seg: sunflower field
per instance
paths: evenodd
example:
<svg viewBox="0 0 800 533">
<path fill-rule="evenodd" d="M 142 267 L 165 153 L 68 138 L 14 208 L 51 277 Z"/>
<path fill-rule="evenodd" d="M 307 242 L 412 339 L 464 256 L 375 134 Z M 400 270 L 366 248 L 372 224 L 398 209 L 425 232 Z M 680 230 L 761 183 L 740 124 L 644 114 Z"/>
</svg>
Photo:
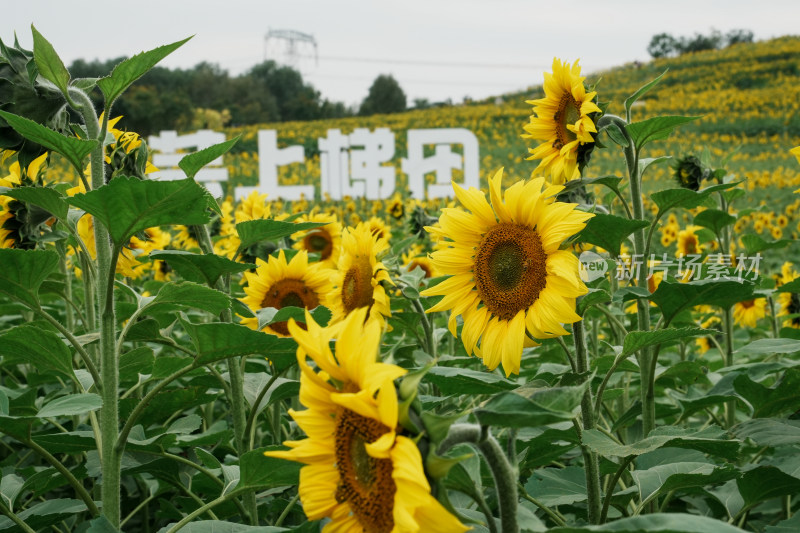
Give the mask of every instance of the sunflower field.
<svg viewBox="0 0 800 533">
<path fill-rule="evenodd" d="M 552 532 L 773 533 L 800 531 L 800 145 L 797 92 L 800 39 L 786 38 L 622 67 L 587 81 L 578 62 L 555 60 L 540 86 L 488 102 L 366 118 L 271 125 L 281 147 L 302 145 L 306 163 L 281 166 L 281 184 L 312 184 L 321 180 L 317 140 L 331 129 L 390 127 L 402 139 L 409 128 L 469 128 L 481 142 L 481 188 L 459 186 L 464 174 L 454 173 L 453 199 L 414 200 L 399 169 L 396 195 L 384 200 L 307 198 L 289 203 L 255 192 L 235 202 L 232 188 L 258 182 L 257 128 L 229 129 L 226 141 L 180 158 L 184 179 L 157 181 L 148 144 L 135 133 L 118 129 L 113 103 L 127 88 L 186 40 L 132 56 L 100 79 L 73 79 L 50 42 L 33 27 L 33 50 L 0 44 L 0 532 L 139 533 Z M 222 156 L 230 177 L 218 199 L 196 180 L 199 171 Z M 88 96 L 95 90 L 104 96 L 99 110 Z"/>
</svg>

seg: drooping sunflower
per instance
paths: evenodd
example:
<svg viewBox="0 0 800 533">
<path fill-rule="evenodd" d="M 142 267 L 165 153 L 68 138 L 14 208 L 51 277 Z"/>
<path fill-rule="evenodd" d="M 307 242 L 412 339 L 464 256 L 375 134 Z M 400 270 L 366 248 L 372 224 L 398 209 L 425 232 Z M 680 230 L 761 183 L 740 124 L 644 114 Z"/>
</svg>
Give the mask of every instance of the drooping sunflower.
<svg viewBox="0 0 800 533">
<path fill-rule="evenodd" d="M 308 222 L 325 223 L 324 226 L 292 234 L 294 242 L 293 247 L 299 250 L 304 250 L 309 253 L 320 253 L 320 262 L 327 267 L 336 268 L 340 256 L 342 227 L 335 215 L 329 214 L 317 213 L 299 217 L 296 222 Z"/>
<path fill-rule="evenodd" d="M 543 141 L 538 147 L 529 150 L 532 155 L 528 158 L 541 160 L 537 169 L 550 174 L 553 183 L 559 184 L 580 177 L 579 162 L 585 162 L 595 140 L 592 134 L 597 132 L 594 117 L 601 111 L 594 101 L 597 92 L 587 92 L 583 83 L 585 77 L 580 76 L 580 67 L 577 60 L 573 66 L 554 57 L 552 74 L 545 73 L 544 98 L 528 101 L 534 107 L 530 122 L 523 127 L 526 132 L 522 137 Z"/>
<path fill-rule="evenodd" d="M 338 322 L 354 310 L 361 308 L 369 308 L 369 317 L 382 321 L 391 314 L 389 298 L 381 282 L 392 283 L 386 268 L 376 257 L 388 247 L 385 241 L 379 241 L 371 232 L 368 226 L 362 223 L 355 227 L 345 229 L 342 234 L 342 247 L 337 270 L 333 277 L 333 290 L 328 293 L 326 305 L 333 313 L 332 322 Z"/>
<path fill-rule="evenodd" d="M 757 298 L 735 303 L 733 310 L 733 316 L 735 324 L 739 326 L 752 328 L 756 327 L 757 321 L 766 315 L 766 299 L 762 298 Z"/>
<path fill-rule="evenodd" d="M 244 272 L 247 285 L 244 289 L 246 295 L 242 300 L 249 308 L 255 312 L 268 307 L 279 309 L 289 306 L 312 309 L 318 306 L 325 295 L 331 289 L 330 282 L 331 271 L 318 264 L 309 265 L 307 252 L 301 250 L 287 263 L 283 250 L 279 250 L 279 256 L 270 256 L 266 262 L 256 258 L 257 269 L 253 272 Z M 264 330 L 279 336 L 289 337 L 286 321 L 267 325 Z M 241 323 L 255 330 L 258 326 L 258 318 L 244 318 Z"/>
<path fill-rule="evenodd" d="M 361 308 L 348 315 L 343 322 L 324 328 L 319 327 L 310 315 L 306 316 L 307 331 L 290 319 L 289 330 L 299 345 L 297 355 L 301 371 L 300 401 L 307 409 L 300 411 L 290 410 L 291 416 L 309 438 L 284 443 L 291 450 L 266 452 L 265 455 L 305 463 L 300 472 L 299 496 L 306 516 L 313 521 L 328 517 L 332 520 L 322 529 L 326 533 L 359 531 L 377 533 L 422 531 L 436 533 L 460 533 L 467 529 L 433 497 L 423 469 L 421 455 L 413 440 L 400 434 L 398 427 L 398 401 L 393 381 L 405 373 L 405 369 L 378 361 L 381 326 L 377 320 L 367 320 L 367 309 Z M 335 354 L 331 351 L 330 341 L 335 338 Z M 309 365 L 310 357 L 316 368 Z"/>
<path fill-rule="evenodd" d="M 517 182 L 501 194 L 502 173 L 502 167 L 489 181 L 491 205 L 480 190 L 473 188 L 465 190 L 454 183 L 457 198 L 471 213 L 459 208 L 444 208 L 440 219 L 440 229 L 430 228 L 450 246 L 431 253 L 433 263 L 440 273 L 452 277 L 421 293 L 426 296 L 443 295 L 443 299 L 427 312 L 451 310 L 448 326 L 452 334 L 456 336 L 457 316 L 462 315 L 464 322 L 461 338 L 468 354 L 476 353 L 491 370 L 502 364 L 506 374 L 519 373 L 521 355 L 524 345 L 534 345 L 533 338 L 542 339 L 568 334 L 561 324 L 581 320 L 575 312 L 575 298 L 588 292 L 579 275 L 579 261 L 572 252 L 558 249 L 562 242 L 582 229 L 592 214 L 575 210 L 576 204 L 559 203 L 554 198 L 564 187 L 559 185 L 545 186 L 544 178 Z"/>
</svg>

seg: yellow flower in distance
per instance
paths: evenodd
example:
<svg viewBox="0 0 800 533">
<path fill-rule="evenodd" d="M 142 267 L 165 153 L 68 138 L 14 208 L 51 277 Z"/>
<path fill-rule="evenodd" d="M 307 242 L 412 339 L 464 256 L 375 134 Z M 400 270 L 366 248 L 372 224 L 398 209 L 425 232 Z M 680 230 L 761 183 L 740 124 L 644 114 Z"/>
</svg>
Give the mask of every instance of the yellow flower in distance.
<svg viewBox="0 0 800 533">
<path fill-rule="evenodd" d="M 297 222 L 312 222 L 325 223 L 325 225 L 305 231 L 294 233 L 291 238 L 295 241 L 293 247 L 299 250 L 304 250 L 309 253 L 320 253 L 320 263 L 331 268 L 336 268 L 338 263 L 340 253 L 342 228 L 336 216 L 329 214 L 319 213 L 298 217 Z"/>
<path fill-rule="evenodd" d="M 573 66 L 556 58 L 553 62 L 553 72 L 544 74 L 545 79 L 544 86 L 545 98 L 526 102 L 534 106 L 534 114 L 523 128 L 527 133 L 522 137 L 543 141 L 538 147 L 529 150 L 532 155 L 528 158 L 541 160 L 537 169 L 550 174 L 553 182 L 558 184 L 580 177 L 578 166 L 578 153 L 581 146 L 595 141 L 591 133 L 596 133 L 596 126 L 590 115 L 601 111 L 594 101 L 597 92 L 587 92 L 583 83 L 585 78 L 580 76 L 580 67 L 577 60 Z"/>
<path fill-rule="evenodd" d="M 290 415 L 309 438 L 284 443 L 291 450 L 265 452 L 267 456 L 282 458 L 304 463 L 300 473 L 299 495 L 306 516 L 313 521 L 328 517 L 332 520 L 323 528 L 323 532 L 404 532 L 459 533 L 467 529 L 433 497 L 423 469 L 421 455 L 414 441 L 398 432 L 398 401 L 393 381 L 406 371 L 394 365 L 378 362 L 381 326 L 377 320 L 367 320 L 367 308 L 362 308 L 350 313 L 341 323 L 324 328 L 318 326 L 310 315 L 306 316 L 307 331 L 290 319 L 288 329 L 299 345 L 297 355 L 301 371 L 300 401 L 307 409 L 300 411 L 290 410 Z M 331 352 L 330 341 L 335 338 L 335 353 Z"/>
<path fill-rule="evenodd" d="M 330 280 L 331 271 L 318 264 L 309 265 L 307 252 L 301 250 L 287 263 L 283 250 L 280 249 L 278 257 L 270 256 L 266 262 L 259 258 L 256 259 L 257 268 L 255 272 L 244 272 L 247 285 L 244 289 L 246 296 L 241 300 L 254 312 L 270 307 L 278 309 L 289 306 L 304 308 L 309 310 L 317 307 L 324 296 L 331 289 Z M 276 335 L 288 337 L 289 333 L 286 322 L 279 322 L 268 325 L 265 330 Z M 241 323 L 252 329 L 258 328 L 258 318 L 244 318 Z"/>
<path fill-rule="evenodd" d="M 678 234 L 678 247 L 677 252 L 679 257 L 690 255 L 697 255 L 703 253 L 703 248 L 700 243 L 699 238 L 696 232 L 702 228 L 698 226 L 690 225 L 685 230 L 681 230 Z"/>
<path fill-rule="evenodd" d="M 579 275 L 579 261 L 573 253 L 559 248 L 563 241 L 580 231 L 592 214 L 575 210 L 576 204 L 556 202 L 555 197 L 564 187 L 560 185 L 551 185 L 544 189 L 545 178 L 517 182 L 501 194 L 502 168 L 489 180 L 491 206 L 480 189 L 465 189 L 453 184 L 458 199 L 471 213 L 459 208 L 444 208 L 439 220 L 441 227 L 435 231 L 450 247 L 431 253 L 432 263 L 440 273 L 452 277 L 422 292 L 424 296 L 444 295 L 443 299 L 427 312 L 451 310 L 448 326 L 454 337 L 457 329 L 456 316 L 463 315 L 464 325 L 461 338 L 468 354 L 477 353 L 491 370 L 502 364 L 506 374 L 518 373 L 524 344 L 534 345 L 531 338 L 543 339 L 568 334 L 561 324 L 581 320 L 575 312 L 575 298 L 588 292 Z"/>
<path fill-rule="evenodd" d="M 346 228 L 342 234 L 342 248 L 337 271 L 333 278 L 334 289 L 328 293 L 326 305 L 333 312 L 332 323 L 337 322 L 356 309 L 368 308 L 370 317 L 382 321 L 391 314 L 390 301 L 381 282 L 392 283 L 384 264 L 377 259 L 377 255 L 383 252 L 387 246 L 386 242 L 378 240 L 371 232 L 368 226 L 362 223 L 354 228 Z"/>
<path fill-rule="evenodd" d="M 752 328 L 756 327 L 757 321 L 765 316 L 766 312 L 766 299 L 762 298 L 748 300 L 739 302 L 734 305 L 733 312 L 734 323 L 739 326 Z"/>
</svg>

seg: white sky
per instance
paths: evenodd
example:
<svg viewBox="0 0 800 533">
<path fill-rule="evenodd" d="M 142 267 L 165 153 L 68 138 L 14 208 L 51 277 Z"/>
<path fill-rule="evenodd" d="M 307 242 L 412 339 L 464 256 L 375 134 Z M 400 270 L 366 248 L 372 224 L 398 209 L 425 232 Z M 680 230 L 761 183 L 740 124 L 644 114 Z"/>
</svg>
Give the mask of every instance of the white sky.
<svg viewBox="0 0 800 533">
<path fill-rule="evenodd" d="M 636 60 L 649 60 L 646 48 L 653 34 L 667 32 L 677 36 L 711 32 L 712 27 L 724 33 L 737 27 L 752 30 L 758 40 L 800 32 L 800 0 L 726 0 L 673 0 L 654 2 L 642 0 L 573 0 L 569 2 L 527 0 L 282 0 L 137 0 L 133 2 L 82 0 L 3 0 L 0 21 L 0 39 L 12 44 L 15 30 L 23 46 L 31 49 L 31 22 L 55 47 L 67 65 L 78 58 L 103 60 L 136 53 L 195 34 L 194 38 L 162 62 L 163 66 L 189 68 L 202 61 L 217 63 L 234 77 L 263 60 L 267 51 L 277 53 L 280 41 L 271 41 L 268 49 L 264 43 L 268 29 L 290 29 L 314 36 L 318 47 L 318 63 L 308 56 L 297 65 L 306 79 L 326 98 L 352 105 L 362 101 L 376 75 L 392 74 L 404 89 L 410 106 L 415 98 L 461 101 L 466 95 L 476 99 L 539 85 L 554 56 L 570 62 L 580 58 L 584 74 Z M 313 57 L 313 47 L 298 45 L 298 51 Z M 84 5 L 88 15 L 77 12 Z"/>
</svg>

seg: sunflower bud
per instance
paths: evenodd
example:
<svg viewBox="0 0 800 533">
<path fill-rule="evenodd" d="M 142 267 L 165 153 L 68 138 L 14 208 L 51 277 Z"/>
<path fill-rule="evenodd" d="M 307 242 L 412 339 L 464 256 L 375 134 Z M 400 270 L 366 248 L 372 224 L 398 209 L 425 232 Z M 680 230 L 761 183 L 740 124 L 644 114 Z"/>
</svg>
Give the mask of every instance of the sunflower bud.
<svg viewBox="0 0 800 533">
<path fill-rule="evenodd" d="M 678 159 L 676 164 L 672 167 L 674 171 L 674 176 L 677 182 L 683 187 L 695 191 L 699 190 L 702 180 L 710 178 L 711 173 L 711 169 L 704 166 L 696 156 L 689 156 Z"/>
</svg>

